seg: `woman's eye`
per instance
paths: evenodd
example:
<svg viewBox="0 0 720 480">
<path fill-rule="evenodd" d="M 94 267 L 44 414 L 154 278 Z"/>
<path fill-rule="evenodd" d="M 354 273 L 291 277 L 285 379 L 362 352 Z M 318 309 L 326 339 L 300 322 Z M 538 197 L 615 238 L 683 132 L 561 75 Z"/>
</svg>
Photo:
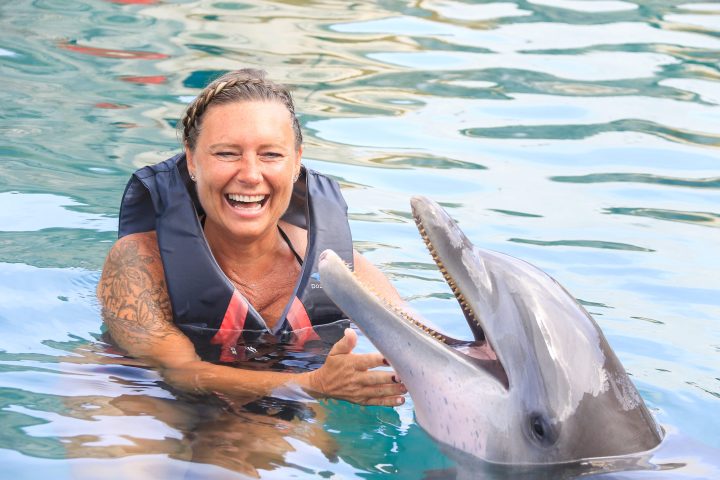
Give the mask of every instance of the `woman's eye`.
<svg viewBox="0 0 720 480">
<path fill-rule="evenodd" d="M 261 155 L 264 159 L 271 160 L 278 160 L 284 157 L 283 156 L 282 154 L 278 152 L 265 152 Z"/>
<path fill-rule="evenodd" d="M 220 151 L 222 152 L 216 152 L 214 155 L 219 158 L 219 159 L 228 161 L 229 160 L 234 160 L 235 158 L 240 156 L 238 153 L 234 152 L 224 151 Z"/>
</svg>

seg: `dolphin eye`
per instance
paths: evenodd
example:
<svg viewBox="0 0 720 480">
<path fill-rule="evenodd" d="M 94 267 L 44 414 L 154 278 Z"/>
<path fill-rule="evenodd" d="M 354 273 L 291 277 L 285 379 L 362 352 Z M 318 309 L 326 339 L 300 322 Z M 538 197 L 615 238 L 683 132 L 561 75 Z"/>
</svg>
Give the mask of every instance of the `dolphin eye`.
<svg viewBox="0 0 720 480">
<path fill-rule="evenodd" d="M 532 420 L 532 431 L 539 439 L 543 439 L 545 435 L 545 428 L 543 424 L 542 420 L 539 416 L 535 416 Z"/>
<path fill-rule="evenodd" d="M 544 415 L 537 413 L 530 415 L 529 424 L 530 436 L 537 442 L 543 445 L 551 445 L 555 443 L 557 439 L 557 433 Z"/>
</svg>

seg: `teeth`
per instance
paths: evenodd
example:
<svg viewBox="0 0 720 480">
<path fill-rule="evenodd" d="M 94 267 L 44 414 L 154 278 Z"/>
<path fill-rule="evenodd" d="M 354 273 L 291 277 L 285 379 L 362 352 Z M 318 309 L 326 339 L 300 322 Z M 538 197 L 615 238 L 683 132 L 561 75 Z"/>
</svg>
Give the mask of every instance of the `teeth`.
<svg viewBox="0 0 720 480">
<path fill-rule="evenodd" d="M 387 308 L 405 320 L 418 328 L 431 337 L 442 343 L 446 343 L 447 339 L 441 334 L 426 326 L 422 323 L 412 317 L 393 303 L 381 295 L 371 287 L 361 282 L 359 278 L 355 278 L 370 292 L 382 302 L 385 306 Z"/>
<path fill-rule="evenodd" d="M 430 241 L 425 228 L 420 219 L 416 217 L 415 222 L 423 240 L 431 256 L 460 304 L 461 307 L 468 317 L 474 321 L 478 326 L 482 326 L 467 302 L 464 296 L 460 291 L 455 281 L 449 274 L 447 270 L 434 247 Z M 441 341 L 445 341 L 443 336 L 431 330 L 429 333 L 433 338 L 436 334 Z M 410 320 L 416 323 L 415 321 L 406 317 Z"/>
<path fill-rule="evenodd" d="M 249 203 L 262 201 L 266 197 L 263 195 L 248 195 L 232 194 L 228 194 L 227 197 L 231 200 L 238 202 Z"/>
</svg>

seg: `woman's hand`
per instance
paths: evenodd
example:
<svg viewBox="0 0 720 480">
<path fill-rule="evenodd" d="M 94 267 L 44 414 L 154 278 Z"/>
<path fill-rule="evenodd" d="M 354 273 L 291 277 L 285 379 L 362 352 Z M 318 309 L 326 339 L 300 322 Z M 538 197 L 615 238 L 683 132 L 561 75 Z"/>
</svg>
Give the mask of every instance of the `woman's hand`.
<svg viewBox="0 0 720 480">
<path fill-rule="evenodd" d="M 347 328 L 343 337 L 331 349 L 323 366 L 316 370 L 302 375 L 307 375 L 307 390 L 321 395 L 345 400 L 362 405 L 398 406 L 404 403 L 404 394 L 408 392 L 404 385 L 399 382 L 393 371 L 369 370 L 387 364 L 380 353 L 356 354 L 351 353 L 357 343 L 357 335 L 354 330 Z"/>
</svg>

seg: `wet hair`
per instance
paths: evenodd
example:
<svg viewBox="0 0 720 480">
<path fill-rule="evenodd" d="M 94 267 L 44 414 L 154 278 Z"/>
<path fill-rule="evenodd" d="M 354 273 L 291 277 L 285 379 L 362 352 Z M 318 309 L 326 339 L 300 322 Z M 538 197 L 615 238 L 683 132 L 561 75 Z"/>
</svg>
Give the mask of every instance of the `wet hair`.
<svg viewBox="0 0 720 480">
<path fill-rule="evenodd" d="M 295 141 L 295 148 L 299 149 L 302 144 L 302 134 L 295 112 L 294 102 L 288 88 L 266 78 L 266 71 L 247 68 L 229 72 L 216 79 L 206 86 L 203 90 L 188 106 L 182 119 L 182 133 L 184 145 L 191 151 L 195 149 L 197 139 L 201 129 L 203 116 L 211 106 L 250 101 L 260 101 L 279 102 L 287 108 L 290 114 Z"/>
</svg>

